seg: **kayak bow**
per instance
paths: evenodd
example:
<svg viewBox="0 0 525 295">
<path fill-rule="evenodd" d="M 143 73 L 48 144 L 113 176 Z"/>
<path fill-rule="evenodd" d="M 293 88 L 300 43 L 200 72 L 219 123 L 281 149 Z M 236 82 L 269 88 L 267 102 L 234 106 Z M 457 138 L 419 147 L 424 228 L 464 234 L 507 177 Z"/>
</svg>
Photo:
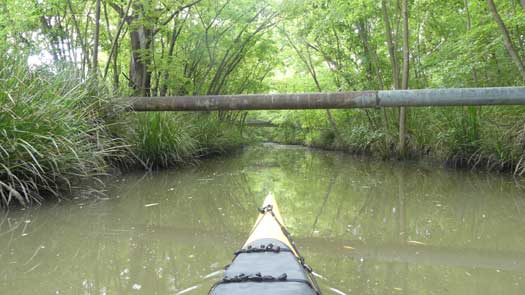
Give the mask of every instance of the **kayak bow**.
<svg viewBox="0 0 525 295">
<path fill-rule="evenodd" d="M 209 295 L 265 295 L 269 294 L 276 295 L 321 295 L 320 291 L 312 274 L 311 269 L 304 261 L 285 226 L 274 197 L 270 193 L 264 200 L 263 207 L 259 208 L 259 215 L 249 237 L 241 249 L 237 251 L 231 264 L 227 266 L 223 279 L 215 284 L 210 291 Z"/>
</svg>

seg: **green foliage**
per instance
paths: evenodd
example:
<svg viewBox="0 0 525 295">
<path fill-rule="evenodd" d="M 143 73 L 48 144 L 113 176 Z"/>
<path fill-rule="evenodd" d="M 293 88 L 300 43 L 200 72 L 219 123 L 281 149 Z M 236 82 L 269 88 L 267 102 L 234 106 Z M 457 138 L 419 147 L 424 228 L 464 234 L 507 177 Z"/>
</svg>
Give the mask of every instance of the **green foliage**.
<svg viewBox="0 0 525 295">
<path fill-rule="evenodd" d="M 386 25 L 382 4 L 385 3 L 393 40 L 393 51 L 401 78 L 402 42 L 401 12 L 395 1 L 356 0 L 352 1 L 331 1 L 307 0 L 288 3 L 288 17 L 281 26 L 278 40 L 284 44 L 278 59 L 285 61 L 271 82 L 273 92 L 311 92 L 317 90 L 309 66 L 314 68 L 317 79 L 323 91 L 343 91 L 379 89 L 394 89 L 394 68 L 387 44 Z M 485 1 L 429 0 L 409 1 L 409 33 L 410 57 L 409 88 L 517 86 L 524 85 L 520 74 L 503 43 L 502 34 L 492 16 Z M 457 165 L 496 170 L 510 170 L 517 174 L 525 174 L 523 138 L 525 111 L 522 107 L 468 107 L 464 108 L 411 108 L 408 113 L 408 147 L 413 158 L 428 156 Z M 349 110 L 331 111 L 337 130 L 330 126 L 326 111 L 305 111 L 259 112 L 251 117 L 270 120 L 281 127 L 267 131 L 269 139 L 287 143 L 295 143 L 374 155 L 384 158 L 394 157 L 397 152 L 399 115 L 396 109 L 379 110 Z M 521 32 L 525 31 L 524 11 L 517 1 L 494 1 L 521 60 L 525 61 L 525 40 Z M 311 62 L 305 64 L 305 57 L 309 54 Z"/>
<path fill-rule="evenodd" d="M 409 129 L 408 147 L 412 158 L 429 157 L 447 162 L 455 166 L 466 166 L 474 168 L 501 171 L 509 170 L 518 175 L 525 175 L 525 107 L 491 107 L 420 108 L 411 110 L 408 123 Z M 292 116 L 287 113 L 275 113 L 272 122 L 281 124 L 281 128 L 272 128 L 271 139 L 283 143 L 298 143 L 322 148 L 343 150 L 386 158 L 392 157 L 396 154 L 397 130 L 395 123 L 390 118 L 395 117 L 395 113 L 382 110 L 373 111 L 355 110 L 341 110 L 333 113 L 342 141 L 335 140 L 333 132 L 326 123 L 324 111 L 294 111 Z M 299 126 L 298 122 L 307 122 Z"/>
<path fill-rule="evenodd" d="M 64 188 L 72 189 L 79 180 L 88 179 L 105 173 L 109 157 L 116 159 L 120 157 L 123 147 L 120 140 L 112 138 L 109 134 L 104 121 L 104 111 L 108 102 L 105 95 L 88 82 L 84 82 L 77 77 L 75 71 L 67 68 L 62 69 L 58 75 L 45 68 L 32 71 L 28 70 L 24 59 L 14 59 L 5 55 L 0 60 L 0 207 L 12 204 L 29 205 L 40 201 L 47 195 L 59 196 Z"/>
<path fill-rule="evenodd" d="M 8 0 L 0 4 L 0 52 L 5 55 L 0 68 L 1 135 L 0 204 L 7 205 L 15 203 L 26 205 L 41 201 L 45 196 L 60 196 L 64 189 L 70 189 L 106 172 L 108 167 L 114 165 L 156 167 L 167 167 L 196 161 L 197 157 L 226 151 L 245 142 L 238 114 L 124 114 L 106 113 L 110 108 L 108 92 L 122 96 L 136 92 L 137 62 L 144 63 L 150 80 L 149 94 L 165 94 L 248 93 L 266 91 L 269 87 L 263 82 L 277 62 L 271 57 L 278 52 L 268 33 L 273 26 L 276 16 L 271 5 L 251 0 L 234 3 L 230 1 L 205 1 L 182 8 L 189 3 L 160 3 L 148 1 L 134 1 L 128 17 L 123 22 L 127 1 L 103 1 L 100 25 L 99 68 L 93 69 L 92 62 L 94 31 L 94 1 L 41 1 L 26 5 L 18 1 Z M 140 48 L 128 37 L 138 31 L 144 32 L 145 40 L 141 40 Z M 106 64 L 109 72 L 105 77 Z M 143 41 L 150 45 L 143 47 Z M 173 50 L 169 49 L 173 40 Z"/>
</svg>

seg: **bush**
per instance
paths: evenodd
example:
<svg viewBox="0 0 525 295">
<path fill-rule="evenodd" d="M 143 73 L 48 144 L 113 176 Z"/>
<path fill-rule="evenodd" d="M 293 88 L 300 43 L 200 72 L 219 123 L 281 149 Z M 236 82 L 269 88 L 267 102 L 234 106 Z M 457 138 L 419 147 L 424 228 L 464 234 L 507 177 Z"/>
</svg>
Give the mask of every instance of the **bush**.
<svg viewBox="0 0 525 295">
<path fill-rule="evenodd" d="M 409 152 L 406 156 L 412 158 L 428 157 L 454 165 L 494 171 L 510 171 L 517 175 L 525 175 L 525 106 L 493 106 L 489 107 L 443 107 L 409 108 L 407 148 Z M 281 128 L 274 128 L 269 138 L 285 143 L 294 142 L 329 149 L 338 149 L 358 153 L 364 153 L 388 159 L 397 155 L 398 132 L 397 113 L 395 109 L 381 110 L 338 110 L 333 112 L 341 140 L 338 142 L 327 121 L 325 111 L 291 111 L 279 113 Z"/>
</svg>

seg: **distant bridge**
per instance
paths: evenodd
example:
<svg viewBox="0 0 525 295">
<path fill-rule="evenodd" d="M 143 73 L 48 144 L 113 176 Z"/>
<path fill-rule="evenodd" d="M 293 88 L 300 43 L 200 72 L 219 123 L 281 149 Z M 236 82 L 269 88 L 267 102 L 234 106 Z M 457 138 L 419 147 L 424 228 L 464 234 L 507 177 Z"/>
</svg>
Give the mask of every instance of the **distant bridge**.
<svg viewBox="0 0 525 295">
<path fill-rule="evenodd" d="M 495 88 L 458 88 L 436 89 L 368 91 L 320 93 L 282 94 L 219 95 L 199 96 L 135 97 L 117 98 L 117 103 L 122 104 L 127 110 L 139 112 L 154 111 L 204 111 L 227 110 L 273 110 L 296 109 L 338 109 L 361 108 L 396 107 L 402 106 L 413 107 L 438 106 L 471 106 L 494 105 L 525 105 L 525 87 L 499 87 Z"/>
<path fill-rule="evenodd" d="M 279 127 L 279 125 L 272 122 L 273 121 L 268 121 L 253 119 L 255 120 L 248 119 L 245 123 L 246 126 L 253 127 Z"/>
</svg>

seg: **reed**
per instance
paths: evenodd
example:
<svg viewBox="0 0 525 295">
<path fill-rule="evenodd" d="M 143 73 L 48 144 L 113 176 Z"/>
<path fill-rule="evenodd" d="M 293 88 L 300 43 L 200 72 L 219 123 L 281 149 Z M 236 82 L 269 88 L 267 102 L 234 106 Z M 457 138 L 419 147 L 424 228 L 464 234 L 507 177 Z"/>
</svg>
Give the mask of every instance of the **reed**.
<svg viewBox="0 0 525 295">
<path fill-rule="evenodd" d="M 52 69 L 44 68 L 29 70 L 25 63 L 25 59 L 15 59 L 4 56 L 0 61 L 0 206 L 7 206 L 15 204 L 26 206 L 41 202 L 47 196 L 59 197 L 65 190 L 70 190 L 80 185 L 83 179 L 91 179 L 104 173 L 108 165 L 107 158 L 119 159 L 124 145 L 121 140 L 113 138 L 108 132 L 103 113 L 108 103 L 103 92 L 92 83 L 81 79 L 72 68 Z"/>
<path fill-rule="evenodd" d="M 121 135 L 129 144 L 134 155 L 135 164 L 141 164 L 147 168 L 163 168 L 186 164 L 195 162 L 198 158 L 215 153 L 222 153 L 245 142 L 241 134 L 241 126 L 239 122 L 219 119 L 214 113 L 201 114 L 189 113 L 152 112 L 142 113 L 126 114 L 127 118 L 122 120 L 127 120 L 129 128 Z"/>
</svg>

